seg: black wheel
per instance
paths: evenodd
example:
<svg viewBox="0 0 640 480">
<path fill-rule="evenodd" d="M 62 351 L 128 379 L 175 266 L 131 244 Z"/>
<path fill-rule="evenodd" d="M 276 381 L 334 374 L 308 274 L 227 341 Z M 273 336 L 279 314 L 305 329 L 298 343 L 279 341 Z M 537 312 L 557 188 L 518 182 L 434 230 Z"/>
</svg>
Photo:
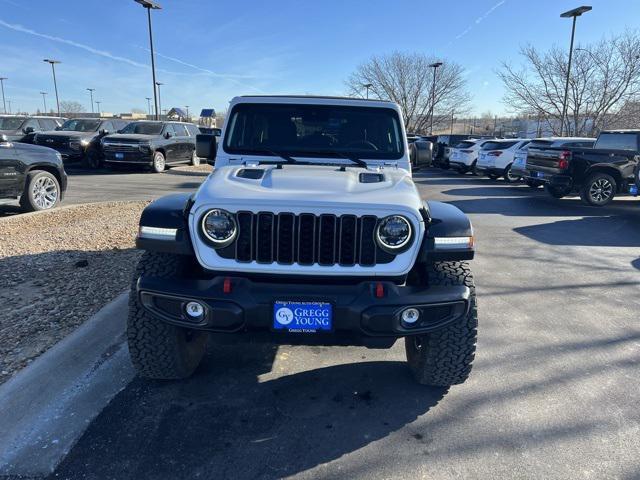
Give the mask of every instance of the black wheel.
<svg viewBox="0 0 640 480">
<path fill-rule="evenodd" d="M 56 177 L 47 171 L 35 170 L 28 173 L 23 193 L 20 198 L 20 204 L 23 211 L 28 212 L 51 209 L 58 205 L 60 201 L 60 186 Z"/>
<path fill-rule="evenodd" d="M 523 177 L 513 174 L 511 170 L 513 164 L 509 164 L 506 168 L 503 176 L 504 180 L 508 183 L 516 183 L 521 181 Z"/>
<path fill-rule="evenodd" d="M 152 171 L 156 173 L 161 173 L 165 170 L 166 164 L 166 160 L 164 154 L 158 151 L 154 153 L 154 154 L 152 166 Z"/>
<path fill-rule="evenodd" d="M 471 167 L 469 167 L 468 171 L 470 171 L 472 175 L 476 176 L 478 175 L 477 168 L 477 160 L 472 163 Z"/>
<path fill-rule="evenodd" d="M 499 177 L 500 176 L 492 173 L 488 173 L 490 174 L 487 174 L 488 178 L 490 178 L 492 180 L 497 180 Z"/>
<path fill-rule="evenodd" d="M 546 185 L 544 187 L 546 192 L 550 195 L 555 198 L 560 199 L 569 194 L 571 190 L 570 188 L 566 187 L 561 187 L 548 185 L 544 184 Z"/>
<path fill-rule="evenodd" d="M 193 166 L 198 166 L 201 164 L 201 160 L 200 157 L 197 156 L 195 148 L 192 153 L 191 164 Z"/>
<path fill-rule="evenodd" d="M 537 181 L 532 180 L 528 180 L 525 182 L 530 188 L 534 189 L 538 189 L 540 186 L 544 185 L 543 184 Z"/>
<path fill-rule="evenodd" d="M 200 363 L 205 351 L 209 335 L 205 332 L 191 330 L 167 324 L 149 314 L 140 303 L 136 293 L 136 282 L 141 275 L 149 275 L 161 278 L 176 278 L 185 277 L 189 271 L 193 269 L 191 257 L 187 256 L 150 252 L 145 252 L 141 258 L 136 269 L 131 288 L 129 300 L 129 311 L 127 327 L 127 334 L 130 356 L 133 364 L 140 376 L 156 379 L 181 379 L 190 376 Z"/>
<path fill-rule="evenodd" d="M 439 262 L 428 265 L 427 278 L 429 285 L 465 285 L 471 289 L 469 314 L 454 323 L 429 334 L 405 337 L 405 347 L 408 365 L 416 381 L 421 384 L 435 386 L 446 386 L 463 383 L 469 376 L 475 355 L 477 336 L 477 312 L 475 288 L 472 274 L 467 262 Z"/>
<path fill-rule="evenodd" d="M 92 169 L 99 169 L 102 165 L 102 159 L 99 153 L 94 149 L 90 149 L 92 150 L 87 151 L 83 158 L 82 162 L 84 167 Z"/>
<path fill-rule="evenodd" d="M 592 206 L 604 206 L 612 201 L 617 191 L 617 184 L 614 178 L 606 173 L 596 172 L 589 177 L 580 190 L 580 196 L 583 202 Z"/>
</svg>

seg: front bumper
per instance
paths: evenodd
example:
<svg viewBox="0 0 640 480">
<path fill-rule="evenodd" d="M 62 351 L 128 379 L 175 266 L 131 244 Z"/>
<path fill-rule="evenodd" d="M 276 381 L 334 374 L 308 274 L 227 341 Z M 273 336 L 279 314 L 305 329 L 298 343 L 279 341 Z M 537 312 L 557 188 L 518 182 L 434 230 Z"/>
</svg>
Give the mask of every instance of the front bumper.
<svg viewBox="0 0 640 480">
<path fill-rule="evenodd" d="M 116 152 L 110 151 L 104 153 L 104 162 L 109 163 L 118 163 L 137 164 L 150 165 L 153 160 L 153 156 L 151 152 Z"/>
<path fill-rule="evenodd" d="M 390 282 L 367 281 L 345 285 L 256 282 L 243 277 L 217 277 L 206 280 L 170 280 L 143 276 L 138 280 L 137 293 L 144 308 L 159 320 L 172 324 L 197 330 L 233 333 L 253 331 L 271 332 L 270 340 L 286 343 L 310 343 L 360 345 L 369 345 L 367 339 L 389 339 L 393 341 L 398 337 L 431 332 L 457 320 L 466 314 L 469 308 L 469 288 L 462 286 L 402 287 Z M 285 301 L 319 301 L 331 303 L 333 314 L 333 331 L 325 333 L 292 333 L 272 330 L 274 306 L 276 300 Z M 401 323 L 400 314 L 406 307 L 415 307 L 421 311 L 420 319 L 411 327 Z M 204 306 L 205 313 L 200 320 L 192 320 L 185 314 L 185 304 L 195 300 Z M 376 295 L 381 287 L 384 292 L 381 298 Z M 225 278 L 228 285 L 227 294 L 224 287 Z"/>
<path fill-rule="evenodd" d="M 504 173 L 504 169 L 485 165 L 477 165 L 476 168 L 477 172 L 487 175 L 493 175 L 502 176 Z"/>
</svg>

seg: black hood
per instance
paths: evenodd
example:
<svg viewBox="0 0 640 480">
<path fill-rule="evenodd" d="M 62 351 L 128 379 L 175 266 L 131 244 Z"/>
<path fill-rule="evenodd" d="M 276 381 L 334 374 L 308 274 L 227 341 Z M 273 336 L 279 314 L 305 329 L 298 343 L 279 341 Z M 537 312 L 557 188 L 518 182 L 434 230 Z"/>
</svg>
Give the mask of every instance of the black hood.
<svg viewBox="0 0 640 480">
<path fill-rule="evenodd" d="M 42 146 L 17 142 L 12 144 L 14 148 L 18 154 L 23 153 L 27 154 L 34 153 L 45 154 L 49 153 L 51 157 L 57 157 L 57 152 L 54 150 L 45 146 Z"/>
<path fill-rule="evenodd" d="M 98 132 L 88 132 L 66 131 L 46 131 L 44 132 L 40 132 L 37 134 L 39 137 L 43 137 L 59 139 L 70 139 L 75 138 L 79 139 L 88 138 L 92 138 L 98 135 Z"/>
</svg>

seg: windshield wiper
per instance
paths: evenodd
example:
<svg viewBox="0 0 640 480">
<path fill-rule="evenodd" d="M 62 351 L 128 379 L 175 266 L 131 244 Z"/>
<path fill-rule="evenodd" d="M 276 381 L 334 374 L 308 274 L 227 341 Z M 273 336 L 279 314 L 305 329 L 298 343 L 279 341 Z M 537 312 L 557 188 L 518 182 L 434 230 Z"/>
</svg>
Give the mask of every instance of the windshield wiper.
<svg viewBox="0 0 640 480">
<path fill-rule="evenodd" d="M 304 153 L 307 154 L 312 154 L 316 155 L 325 156 L 328 154 L 334 154 L 341 158 L 346 159 L 351 161 L 357 165 L 363 168 L 367 168 L 368 164 L 358 156 L 351 154 L 345 154 L 340 152 L 334 151 L 325 152 L 323 151 L 309 151 L 305 150 Z"/>
</svg>

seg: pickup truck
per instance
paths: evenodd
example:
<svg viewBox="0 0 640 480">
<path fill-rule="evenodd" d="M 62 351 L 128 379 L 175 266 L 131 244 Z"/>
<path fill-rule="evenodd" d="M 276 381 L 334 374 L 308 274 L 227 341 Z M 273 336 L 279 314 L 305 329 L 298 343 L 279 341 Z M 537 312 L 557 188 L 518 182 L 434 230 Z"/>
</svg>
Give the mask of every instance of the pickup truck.
<svg viewBox="0 0 640 480">
<path fill-rule="evenodd" d="M 603 206 L 612 201 L 616 194 L 629 192 L 629 184 L 634 183 L 634 173 L 640 161 L 640 130 L 609 130 L 601 132 L 592 148 L 582 148 L 565 146 L 554 148 L 529 148 L 526 164 L 527 175 L 526 181 L 543 181 L 547 193 L 556 198 L 561 198 L 574 192 L 578 193 L 585 204 L 593 206 Z"/>
</svg>

